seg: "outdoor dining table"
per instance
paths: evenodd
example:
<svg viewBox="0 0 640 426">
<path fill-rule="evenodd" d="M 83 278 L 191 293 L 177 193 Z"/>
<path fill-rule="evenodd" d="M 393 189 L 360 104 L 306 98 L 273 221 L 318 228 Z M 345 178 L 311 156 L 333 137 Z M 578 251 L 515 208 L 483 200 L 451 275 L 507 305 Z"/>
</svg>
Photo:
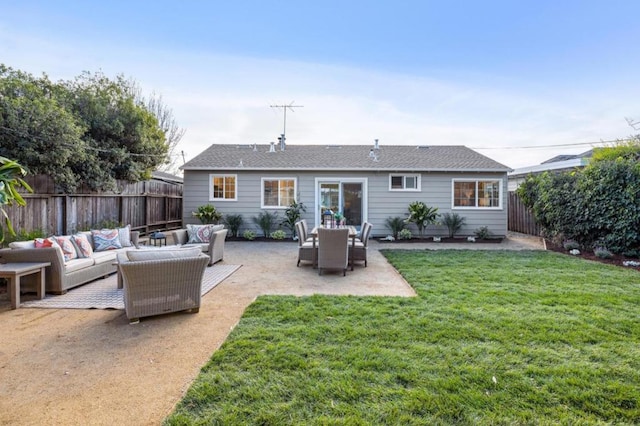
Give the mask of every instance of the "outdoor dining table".
<svg viewBox="0 0 640 426">
<path fill-rule="evenodd" d="M 349 236 L 351 239 L 352 244 L 352 248 L 349 261 L 350 261 L 352 272 L 354 269 L 354 260 L 355 244 L 358 231 L 354 226 L 347 225 L 343 225 L 332 228 L 333 229 L 342 229 L 347 228 L 349 231 Z M 324 226 L 318 226 L 313 228 L 309 234 L 312 238 L 312 260 L 313 268 L 317 268 L 317 252 L 316 250 L 317 244 L 316 242 L 318 234 L 318 229 Z"/>
</svg>

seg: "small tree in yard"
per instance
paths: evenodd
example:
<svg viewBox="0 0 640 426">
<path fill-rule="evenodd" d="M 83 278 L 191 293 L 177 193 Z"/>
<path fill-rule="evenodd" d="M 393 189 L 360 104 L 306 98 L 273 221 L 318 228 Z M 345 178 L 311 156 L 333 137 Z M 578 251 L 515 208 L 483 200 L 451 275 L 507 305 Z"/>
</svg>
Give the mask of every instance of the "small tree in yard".
<svg viewBox="0 0 640 426">
<path fill-rule="evenodd" d="M 438 215 L 438 207 L 429 207 L 423 202 L 419 201 L 415 201 L 410 203 L 408 208 L 409 212 L 409 217 L 404 221 L 407 223 L 415 223 L 418 229 L 420 238 L 423 238 L 423 231 L 428 225 L 436 222 Z"/>
<path fill-rule="evenodd" d="M 13 205 L 14 201 L 18 206 L 25 206 L 26 202 L 17 190 L 18 187 L 24 187 L 28 192 L 33 192 L 32 188 L 21 178 L 26 175 L 26 171 L 21 165 L 16 162 L 0 156 L 0 209 L 7 229 L 11 235 L 16 235 L 8 215 L 2 206 L 7 205 Z M 0 225 L 0 243 L 4 241 L 4 227 Z"/>
</svg>

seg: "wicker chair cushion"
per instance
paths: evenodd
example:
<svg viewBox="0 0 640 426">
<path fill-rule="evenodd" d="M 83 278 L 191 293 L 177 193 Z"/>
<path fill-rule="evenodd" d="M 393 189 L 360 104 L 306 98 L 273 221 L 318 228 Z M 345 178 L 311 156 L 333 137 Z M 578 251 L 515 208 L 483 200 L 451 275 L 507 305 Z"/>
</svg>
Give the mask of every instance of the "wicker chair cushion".
<svg viewBox="0 0 640 426">
<path fill-rule="evenodd" d="M 189 248 L 184 248 L 168 250 L 158 250 L 154 249 L 148 250 L 133 250 L 127 251 L 127 256 L 130 261 L 137 261 L 158 260 L 182 258 L 194 257 L 198 257 L 202 252 L 199 247 L 191 247 Z"/>
</svg>

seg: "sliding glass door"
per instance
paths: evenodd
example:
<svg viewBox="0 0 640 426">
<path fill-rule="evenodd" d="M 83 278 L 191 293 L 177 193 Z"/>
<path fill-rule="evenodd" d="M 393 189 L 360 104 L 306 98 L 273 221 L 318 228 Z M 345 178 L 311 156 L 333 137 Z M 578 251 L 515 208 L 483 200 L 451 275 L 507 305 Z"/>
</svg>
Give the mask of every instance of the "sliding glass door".
<svg viewBox="0 0 640 426">
<path fill-rule="evenodd" d="M 337 179 L 316 179 L 317 184 L 316 224 L 323 224 L 323 214 L 325 210 L 329 209 L 334 213 L 339 212 L 345 217 L 347 225 L 355 226 L 358 230 L 366 219 L 366 179 Z"/>
</svg>

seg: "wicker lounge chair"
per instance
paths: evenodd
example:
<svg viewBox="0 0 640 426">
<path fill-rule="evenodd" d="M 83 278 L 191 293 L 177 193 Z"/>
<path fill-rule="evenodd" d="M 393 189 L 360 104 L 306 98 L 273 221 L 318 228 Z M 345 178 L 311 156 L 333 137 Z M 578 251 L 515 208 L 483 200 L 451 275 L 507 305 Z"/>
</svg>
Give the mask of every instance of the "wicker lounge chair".
<svg viewBox="0 0 640 426">
<path fill-rule="evenodd" d="M 313 262 L 314 258 L 313 253 L 314 248 L 312 242 L 306 241 L 306 238 L 304 238 L 304 234 L 303 224 L 300 222 L 296 222 L 295 227 L 297 232 L 299 236 L 298 241 L 298 257 L 297 266 L 299 266 L 301 261 Z M 317 250 L 317 246 L 315 249 Z"/>
<path fill-rule="evenodd" d="M 369 222 L 365 222 L 362 227 L 361 240 L 356 240 L 354 245 L 349 245 L 349 250 L 353 251 L 352 256 L 353 261 L 356 262 L 358 261 L 363 262 L 365 267 L 367 266 L 367 255 L 368 245 L 369 239 L 371 234 L 372 226 Z"/>
<path fill-rule="evenodd" d="M 349 261 L 349 229 L 334 229 L 318 228 L 318 267 L 319 275 L 322 275 L 323 269 L 333 269 L 342 270 L 345 277 Z"/>
<path fill-rule="evenodd" d="M 131 323 L 138 323 L 139 318 L 185 310 L 190 310 L 194 313 L 198 312 L 200 305 L 202 280 L 210 257 L 201 253 L 199 247 L 190 249 L 166 250 L 146 250 L 156 252 L 148 255 L 149 259 L 162 256 L 170 256 L 170 258 L 151 260 L 137 260 L 128 252 L 129 256 L 119 255 L 118 266 L 122 275 L 124 287 L 124 301 L 126 314 Z M 144 251 L 138 251 L 137 258 L 144 259 Z"/>
</svg>

